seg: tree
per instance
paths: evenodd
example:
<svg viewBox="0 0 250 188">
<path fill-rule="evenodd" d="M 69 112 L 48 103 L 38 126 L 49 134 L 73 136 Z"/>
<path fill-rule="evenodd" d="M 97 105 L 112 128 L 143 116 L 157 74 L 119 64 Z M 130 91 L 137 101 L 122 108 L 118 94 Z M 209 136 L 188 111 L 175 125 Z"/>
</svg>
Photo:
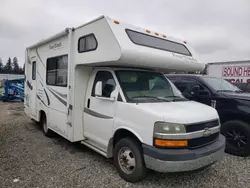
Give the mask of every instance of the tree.
<svg viewBox="0 0 250 188">
<path fill-rule="evenodd" d="M 25 66 L 24 64 L 23 67 L 19 66 L 19 74 L 24 74 Z"/>
<path fill-rule="evenodd" d="M 5 66 L 4 67 L 4 72 L 8 74 L 12 73 L 12 62 L 10 57 L 9 57 Z"/>
<path fill-rule="evenodd" d="M 25 62 L 23 66 L 21 73 L 22 72 L 23 75 L 25 71 Z"/>
<path fill-rule="evenodd" d="M 14 74 L 19 74 L 20 69 L 19 68 L 18 61 L 16 57 L 13 58 L 12 69 Z"/>
<path fill-rule="evenodd" d="M 0 60 L 0 73 L 3 73 L 3 66 L 4 68 L 1 57 Z"/>
</svg>

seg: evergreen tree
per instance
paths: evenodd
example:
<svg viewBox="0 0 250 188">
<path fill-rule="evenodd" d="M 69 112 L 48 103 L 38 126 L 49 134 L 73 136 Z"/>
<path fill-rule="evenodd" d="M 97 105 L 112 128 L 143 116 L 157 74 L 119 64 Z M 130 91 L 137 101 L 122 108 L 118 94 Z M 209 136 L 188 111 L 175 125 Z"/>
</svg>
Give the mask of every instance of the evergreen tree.
<svg viewBox="0 0 250 188">
<path fill-rule="evenodd" d="M 1 57 L 0 60 L 0 73 L 3 73 L 3 66 L 4 68 Z"/>
<path fill-rule="evenodd" d="M 11 58 L 8 58 L 6 65 L 4 67 L 4 72 L 7 74 L 11 74 L 12 72 L 12 63 Z"/>
<path fill-rule="evenodd" d="M 22 69 L 22 74 L 24 74 L 25 70 L 25 62 Z"/>
<path fill-rule="evenodd" d="M 12 69 L 14 74 L 19 74 L 20 69 L 19 68 L 18 61 L 16 57 L 13 58 Z"/>
<path fill-rule="evenodd" d="M 17 74 L 24 74 L 24 69 L 25 71 L 24 66 L 26 65 L 23 65 L 23 67 L 19 66 L 19 73 Z"/>
</svg>

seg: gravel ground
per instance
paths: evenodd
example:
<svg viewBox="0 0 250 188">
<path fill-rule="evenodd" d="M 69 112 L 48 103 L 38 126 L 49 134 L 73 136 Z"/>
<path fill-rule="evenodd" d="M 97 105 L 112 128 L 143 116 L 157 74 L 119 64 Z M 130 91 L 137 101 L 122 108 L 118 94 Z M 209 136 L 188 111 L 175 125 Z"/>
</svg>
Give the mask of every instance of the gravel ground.
<svg viewBox="0 0 250 188">
<path fill-rule="evenodd" d="M 246 158 L 237 157 L 226 154 L 223 160 L 217 163 L 210 168 L 199 172 L 165 174 L 153 172 L 150 172 L 147 178 L 140 183 L 132 184 L 126 182 L 119 177 L 111 161 L 106 159 L 93 151 L 79 144 L 73 144 L 64 139 L 59 136 L 53 139 L 44 137 L 38 125 L 33 122 L 24 114 L 22 104 L 20 103 L 0 103 L 0 188 L 22 188 L 26 187 L 43 188 L 47 187 L 52 188 L 63 187 L 67 188 L 74 187 L 137 187 L 135 188 L 144 187 L 150 188 L 163 187 L 169 187 L 173 188 L 178 187 L 184 187 L 188 188 L 195 187 L 209 188 L 214 187 L 233 187 L 250 188 L 250 157 Z"/>
</svg>

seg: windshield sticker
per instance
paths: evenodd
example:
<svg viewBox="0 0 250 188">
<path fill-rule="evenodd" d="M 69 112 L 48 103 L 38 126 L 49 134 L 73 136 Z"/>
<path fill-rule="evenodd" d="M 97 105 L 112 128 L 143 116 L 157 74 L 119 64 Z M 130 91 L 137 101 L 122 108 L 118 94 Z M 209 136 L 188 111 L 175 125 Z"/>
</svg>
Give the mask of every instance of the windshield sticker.
<svg viewBox="0 0 250 188">
<path fill-rule="evenodd" d="M 216 100 L 211 100 L 211 106 L 214 108 L 216 108 Z"/>
</svg>

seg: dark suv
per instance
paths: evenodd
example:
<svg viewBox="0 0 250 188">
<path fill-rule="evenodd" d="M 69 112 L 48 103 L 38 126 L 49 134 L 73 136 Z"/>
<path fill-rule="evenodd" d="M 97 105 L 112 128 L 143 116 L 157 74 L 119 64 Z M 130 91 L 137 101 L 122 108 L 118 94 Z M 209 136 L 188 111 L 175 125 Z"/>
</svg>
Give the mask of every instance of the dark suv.
<svg viewBox="0 0 250 188">
<path fill-rule="evenodd" d="M 178 74 L 172 75 L 166 75 L 167 78 L 172 81 L 175 85 L 182 93 L 186 98 L 192 100 L 206 104 L 216 108 L 220 117 L 221 125 L 221 133 L 227 138 L 226 151 L 228 153 L 240 156 L 245 156 L 250 155 L 250 93 L 245 93 L 241 90 L 227 81 L 221 78 L 211 77 L 206 75 Z"/>
</svg>

